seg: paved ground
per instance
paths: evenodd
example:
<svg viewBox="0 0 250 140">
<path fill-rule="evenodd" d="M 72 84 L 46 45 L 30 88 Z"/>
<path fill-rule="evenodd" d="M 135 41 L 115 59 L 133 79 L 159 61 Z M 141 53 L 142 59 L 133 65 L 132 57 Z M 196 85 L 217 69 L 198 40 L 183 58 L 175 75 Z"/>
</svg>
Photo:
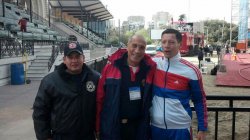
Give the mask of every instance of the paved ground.
<svg viewBox="0 0 250 140">
<path fill-rule="evenodd" d="M 35 140 L 35 136 L 33 128 L 33 124 L 31 114 L 32 116 L 32 109 L 31 109 L 40 81 L 34 81 L 31 84 L 27 85 L 8 85 L 0 87 L 0 139 L 3 140 Z"/>
</svg>

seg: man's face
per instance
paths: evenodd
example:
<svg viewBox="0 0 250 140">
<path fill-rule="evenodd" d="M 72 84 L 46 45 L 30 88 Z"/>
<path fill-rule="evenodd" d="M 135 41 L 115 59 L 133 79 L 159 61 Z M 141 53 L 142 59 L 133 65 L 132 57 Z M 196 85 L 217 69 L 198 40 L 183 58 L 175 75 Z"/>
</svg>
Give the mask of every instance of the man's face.
<svg viewBox="0 0 250 140">
<path fill-rule="evenodd" d="M 140 62 L 143 58 L 145 53 L 146 45 L 145 41 L 141 38 L 139 37 L 136 37 L 132 38 L 131 42 L 128 43 L 127 52 L 128 50 L 128 63 L 130 66 L 134 66 L 134 67 L 139 65 Z"/>
<path fill-rule="evenodd" d="M 63 62 L 67 67 L 67 71 L 72 74 L 80 74 L 82 72 L 82 68 L 84 61 L 84 56 L 79 54 L 80 53 L 74 52 L 70 53 L 68 56 L 64 56 L 63 61 Z"/>
<path fill-rule="evenodd" d="M 178 54 L 180 46 L 181 46 L 181 43 L 178 42 L 175 34 L 170 33 L 168 34 L 163 34 L 162 38 L 161 39 L 162 47 L 164 55 L 167 58 L 171 58 Z"/>
</svg>

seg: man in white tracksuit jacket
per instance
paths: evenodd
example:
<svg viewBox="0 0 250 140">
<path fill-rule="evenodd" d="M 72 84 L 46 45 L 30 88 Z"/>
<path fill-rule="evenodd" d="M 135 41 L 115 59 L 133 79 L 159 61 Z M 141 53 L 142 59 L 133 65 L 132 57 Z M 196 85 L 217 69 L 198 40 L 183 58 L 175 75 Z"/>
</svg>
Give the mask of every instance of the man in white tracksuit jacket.
<svg viewBox="0 0 250 140">
<path fill-rule="evenodd" d="M 197 140 L 205 140 L 205 132 L 203 132 L 207 130 L 207 117 L 206 96 L 203 88 L 202 77 L 200 72 L 198 68 L 189 62 L 181 58 L 179 51 L 180 45 L 181 47 L 182 36 L 180 32 L 174 29 L 168 29 L 163 32 L 161 37 L 162 51 L 165 57 L 157 57 L 153 59 L 157 64 L 157 69 L 155 73 L 153 84 L 153 98 L 151 112 L 152 136 L 152 140 L 192 140 L 192 132 L 191 125 L 192 113 L 189 102 L 191 100 L 193 101 L 198 120 L 198 129 Z"/>
</svg>

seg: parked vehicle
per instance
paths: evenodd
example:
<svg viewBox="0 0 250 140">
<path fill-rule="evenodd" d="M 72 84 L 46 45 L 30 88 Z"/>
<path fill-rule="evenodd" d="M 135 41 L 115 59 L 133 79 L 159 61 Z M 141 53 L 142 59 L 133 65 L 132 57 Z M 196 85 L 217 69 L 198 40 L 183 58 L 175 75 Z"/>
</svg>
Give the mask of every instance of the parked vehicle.
<svg viewBox="0 0 250 140">
<path fill-rule="evenodd" d="M 149 56 L 153 56 L 157 53 L 156 49 L 157 49 L 156 45 L 148 45 L 147 44 L 145 53 L 151 55 Z"/>
</svg>

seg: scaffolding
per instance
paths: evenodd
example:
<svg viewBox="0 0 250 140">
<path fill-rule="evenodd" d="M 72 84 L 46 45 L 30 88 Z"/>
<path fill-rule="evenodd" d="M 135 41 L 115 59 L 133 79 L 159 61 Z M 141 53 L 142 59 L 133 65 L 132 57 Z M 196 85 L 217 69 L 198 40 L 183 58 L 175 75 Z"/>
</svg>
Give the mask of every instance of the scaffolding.
<svg viewBox="0 0 250 140">
<path fill-rule="evenodd" d="M 233 23 L 237 25 L 238 25 L 238 35 L 237 39 L 238 43 L 241 44 L 245 44 L 245 49 L 247 48 L 248 44 L 248 26 L 250 25 L 249 22 L 248 15 L 249 17 L 249 0 L 231 0 L 231 24 Z M 230 24 L 230 31 L 231 29 L 230 36 L 230 47 L 232 43 L 232 32 L 236 28 L 232 29 L 232 27 Z M 233 39 L 234 40 L 236 40 L 236 39 L 237 38 Z"/>
</svg>

